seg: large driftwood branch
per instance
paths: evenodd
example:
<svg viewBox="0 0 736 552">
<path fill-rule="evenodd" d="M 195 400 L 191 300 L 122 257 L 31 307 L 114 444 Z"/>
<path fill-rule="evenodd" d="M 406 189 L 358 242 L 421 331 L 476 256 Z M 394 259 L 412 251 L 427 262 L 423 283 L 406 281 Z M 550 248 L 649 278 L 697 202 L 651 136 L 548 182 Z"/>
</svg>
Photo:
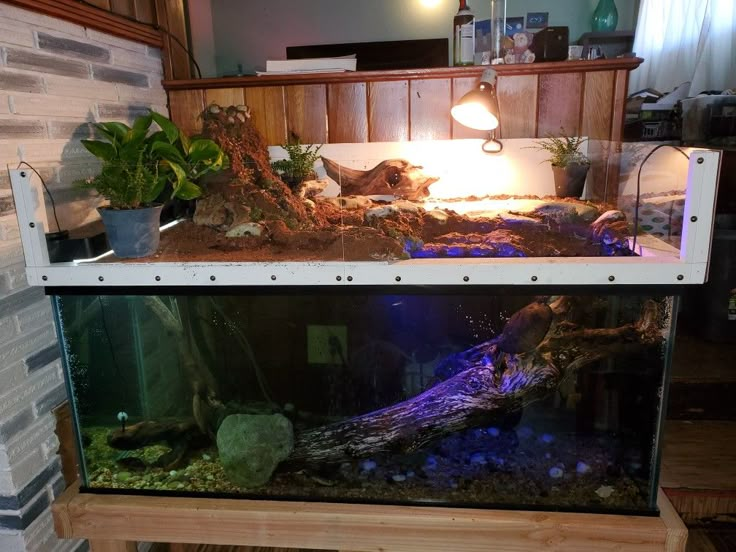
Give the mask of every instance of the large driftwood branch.
<svg viewBox="0 0 736 552">
<path fill-rule="evenodd" d="M 340 422 L 302 432 L 296 436 L 294 450 L 287 462 L 287 467 L 310 463 L 332 463 L 383 452 L 411 452 L 447 434 L 484 424 L 495 416 L 511 413 L 550 394 L 567 378 L 589 363 L 612 355 L 629 354 L 660 343 L 662 338 L 657 327 L 658 307 L 653 301 L 646 302 L 639 321 L 614 328 L 581 329 L 571 321 L 575 300 L 564 296 L 550 305 L 553 316 L 552 324 L 537 346 L 528 352 L 514 354 L 502 351 L 499 344 L 505 337 L 503 333 L 499 337 L 450 358 L 458 365 L 457 373 L 423 393 L 401 403 Z"/>
</svg>

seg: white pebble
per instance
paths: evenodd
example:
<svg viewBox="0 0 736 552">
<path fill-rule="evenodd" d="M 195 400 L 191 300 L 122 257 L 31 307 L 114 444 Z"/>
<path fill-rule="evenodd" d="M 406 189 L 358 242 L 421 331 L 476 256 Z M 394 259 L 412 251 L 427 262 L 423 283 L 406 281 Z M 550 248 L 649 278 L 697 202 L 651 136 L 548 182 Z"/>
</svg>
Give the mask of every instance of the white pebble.
<svg viewBox="0 0 736 552">
<path fill-rule="evenodd" d="M 541 437 L 541 441 L 547 444 L 552 444 L 550 443 L 554 442 L 555 438 L 553 435 L 544 433 Z"/>
<path fill-rule="evenodd" d="M 377 466 L 376 462 L 372 460 L 364 460 L 360 465 L 362 471 L 367 472 L 373 471 Z"/>
<path fill-rule="evenodd" d="M 402 474 L 396 474 L 392 476 L 392 480 L 395 482 L 402 482 L 406 480 L 406 476 Z"/>
<path fill-rule="evenodd" d="M 607 486 L 602 486 L 594 492 L 601 498 L 605 499 L 610 497 L 615 491 L 613 487 Z"/>
<path fill-rule="evenodd" d="M 171 470 L 169 473 L 169 474 L 171 477 L 175 477 L 177 475 L 177 471 L 175 470 Z"/>
<path fill-rule="evenodd" d="M 582 475 L 590 472 L 592 470 L 591 469 L 590 465 L 586 464 L 585 462 L 579 461 L 576 466 L 576 469 L 577 473 Z"/>
<path fill-rule="evenodd" d="M 500 431 L 498 428 L 494 427 L 491 427 L 487 429 L 488 436 L 489 435 L 493 437 L 497 437 L 500 435 Z"/>
<path fill-rule="evenodd" d="M 550 467 L 549 473 L 548 471 L 550 477 L 554 479 L 558 479 L 563 477 L 564 473 L 564 471 L 560 468 L 556 466 L 551 468 Z"/>
</svg>

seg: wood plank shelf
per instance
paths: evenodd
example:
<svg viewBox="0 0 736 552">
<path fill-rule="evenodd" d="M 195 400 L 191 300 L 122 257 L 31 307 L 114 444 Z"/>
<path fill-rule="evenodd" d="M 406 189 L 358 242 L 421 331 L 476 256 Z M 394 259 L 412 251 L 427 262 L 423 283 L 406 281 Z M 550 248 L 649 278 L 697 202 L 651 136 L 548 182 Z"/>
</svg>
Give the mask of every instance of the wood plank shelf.
<svg viewBox="0 0 736 552">
<path fill-rule="evenodd" d="M 490 552 L 527 551 L 586 552 L 595 551 L 642 552 L 684 552 L 688 532 L 664 494 L 660 491 L 658 503 L 661 513 L 659 517 L 648 517 L 528 511 L 511 511 L 405 506 L 395 506 L 222 499 L 115 495 L 79 493 L 78 485 L 73 485 L 53 504 L 52 511 L 57 535 L 62 538 L 90 538 L 93 552 L 134 550 L 131 543 L 139 541 L 352 551 L 401 552 Z"/>
<path fill-rule="evenodd" d="M 231 77 L 164 81 L 163 86 L 167 91 L 227 88 L 242 88 L 268 86 L 278 86 L 298 84 L 322 84 L 363 82 L 466 78 L 479 78 L 485 69 L 494 68 L 500 77 L 510 76 L 607 71 L 615 71 L 619 70 L 630 71 L 639 67 L 644 59 L 635 58 L 622 58 L 505 65 L 456 67 L 398 70 L 387 70 L 323 73 L 298 73 L 287 75 L 274 75 Z"/>
</svg>

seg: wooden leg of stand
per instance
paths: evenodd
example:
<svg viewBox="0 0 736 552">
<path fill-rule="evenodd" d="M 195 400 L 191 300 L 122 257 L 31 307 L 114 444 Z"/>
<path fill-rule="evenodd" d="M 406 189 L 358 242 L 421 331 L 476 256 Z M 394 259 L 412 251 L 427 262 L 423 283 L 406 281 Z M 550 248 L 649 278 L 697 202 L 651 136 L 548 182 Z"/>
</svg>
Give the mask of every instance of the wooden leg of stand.
<svg viewBox="0 0 736 552">
<path fill-rule="evenodd" d="M 94 540 L 90 540 L 89 543 L 91 552 L 137 552 L 137 548 L 136 543 L 132 541 Z"/>
</svg>

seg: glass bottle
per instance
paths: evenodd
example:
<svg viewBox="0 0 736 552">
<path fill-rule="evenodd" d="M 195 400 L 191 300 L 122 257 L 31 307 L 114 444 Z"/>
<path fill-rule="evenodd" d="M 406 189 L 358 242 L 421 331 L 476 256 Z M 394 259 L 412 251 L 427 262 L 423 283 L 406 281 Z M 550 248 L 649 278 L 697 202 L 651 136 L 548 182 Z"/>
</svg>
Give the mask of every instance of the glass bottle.
<svg viewBox="0 0 736 552">
<path fill-rule="evenodd" d="M 491 0 L 491 17 L 490 21 L 491 39 L 490 48 L 491 46 L 491 64 L 503 63 L 504 54 L 503 39 L 505 35 L 506 21 L 506 0 Z"/>
<path fill-rule="evenodd" d="M 592 22 L 592 28 L 593 32 L 610 32 L 615 31 L 618 23 L 618 11 L 614 0 L 600 0 L 594 12 Z"/>
<path fill-rule="evenodd" d="M 469 65 L 474 65 L 475 43 L 475 17 L 467 5 L 467 0 L 460 0 L 459 5 L 459 9 L 453 20 L 453 63 L 456 66 Z"/>
</svg>

